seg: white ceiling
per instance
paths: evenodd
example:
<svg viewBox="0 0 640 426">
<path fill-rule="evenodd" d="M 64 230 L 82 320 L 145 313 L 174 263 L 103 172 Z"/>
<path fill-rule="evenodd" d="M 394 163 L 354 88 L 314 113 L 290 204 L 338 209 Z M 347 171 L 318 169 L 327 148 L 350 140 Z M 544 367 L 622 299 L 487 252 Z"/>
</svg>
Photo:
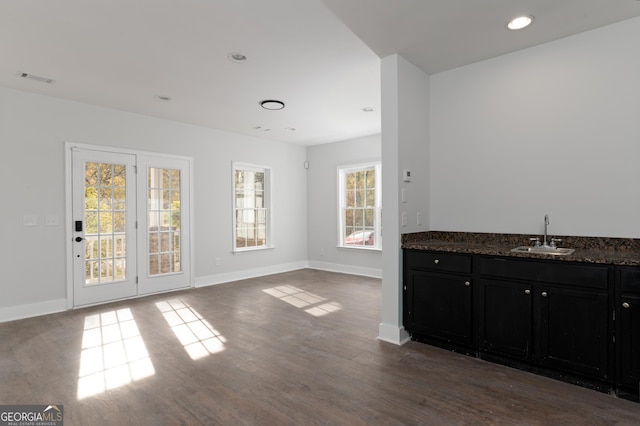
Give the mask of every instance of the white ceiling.
<svg viewBox="0 0 640 426">
<path fill-rule="evenodd" d="M 323 0 L 326 5 L 381 58 L 396 52 L 429 74 L 433 74 L 596 28 L 640 15 L 640 1 L 636 0 L 392 0 Z M 535 18 L 532 25 L 520 31 L 506 30 L 506 23 L 513 18 L 521 15 L 531 15 Z"/>
<path fill-rule="evenodd" d="M 640 15 L 640 0 L 227 0 L 1 0 L 0 5 L 0 85 L 193 124 L 304 145 L 332 142 L 380 132 L 380 81 L 379 58 L 396 52 L 431 74 Z M 534 25 L 518 33 L 504 29 L 506 20 L 522 12 L 535 15 Z M 263 99 L 279 99 L 287 105 L 282 111 L 265 111 L 258 104 Z M 52 85 L 18 77 L 20 71 L 55 80 Z M 233 63 L 226 57 L 229 52 L 242 52 L 249 59 L 243 63 Z M 171 102 L 156 101 L 154 95 L 171 96 Z M 363 107 L 376 107 L 374 112 L 362 112 Z"/>
</svg>

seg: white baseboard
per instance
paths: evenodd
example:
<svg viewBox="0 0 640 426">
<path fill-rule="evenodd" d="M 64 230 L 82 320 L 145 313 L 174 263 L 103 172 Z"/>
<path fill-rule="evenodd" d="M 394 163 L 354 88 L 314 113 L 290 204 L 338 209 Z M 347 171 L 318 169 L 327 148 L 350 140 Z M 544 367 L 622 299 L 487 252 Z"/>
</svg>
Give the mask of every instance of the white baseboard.
<svg viewBox="0 0 640 426">
<path fill-rule="evenodd" d="M 32 317 L 67 311 L 67 299 L 57 299 L 54 300 L 29 304 L 0 308 L 0 322 L 5 322 Z"/>
<path fill-rule="evenodd" d="M 296 270 L 303 269 L 308 267 L 308 262 L 304 261 L 296 262 L 251 269 L 245 269 L 245 270 L 200 277 L 196 277 L 195 282 L 195 286 L 196 288 L 236 281 L 264 276 Z"/>
<path fill-rule="evenodd" d="M 350 265 L 339 264 L 324 262 L 313 261 L 309 261 L 308 268 L 313 269 L 321 270 L 325 271 L 343 273 L 370 277 L 377 278 L 382 278 L 382 269 L 374 268 L 369 268 L 361 267 Z"/>
<path fill-rule="evenodd" d="M 400 346 L 406 343 L 411 339 L 407 331 L 401 325 L 400 327 L 382 323 L 380 323 L 379 328 L 379 335 L 377 338 L 378 340 L 398 345 Z"/>
</svg>

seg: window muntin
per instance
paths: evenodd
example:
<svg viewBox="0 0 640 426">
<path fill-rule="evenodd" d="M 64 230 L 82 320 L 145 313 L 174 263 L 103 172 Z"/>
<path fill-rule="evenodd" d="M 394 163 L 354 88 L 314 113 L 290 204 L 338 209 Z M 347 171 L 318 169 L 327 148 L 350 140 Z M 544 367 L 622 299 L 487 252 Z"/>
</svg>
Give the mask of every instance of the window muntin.
<svg viewBox="0 0 640 426">
<path fill-rule="evenodd" d="M 93 285 L 118 282 L 126 279 L 126 217 L 127 208 L 126 201 L 126 165 L 94 162 L 85 162 L 85 207 L 84 211 L 85 235 L 85 285 Z"/>
<path fill-rule="evenodd" d="M 147 206 L 148 224 L 147 234 L 148 242 L 148 258 L 149 275 L 153 276 L 170 273 L 181 272 L 181 212 L 180 208 L 181 198 L 180 169 L 173 169 L 149 167 L 147 172 L 148 192 Z"/>
<path fill-rule="evenodd" d="M 343 247 L 367 249 L 381 249 L 382 245 L 381 220 L 381 167 L 379 162 L 339 168 L 339 246 Z"/>
<path fill-rule="evenodd" d="M 233 251 L 242 251 L 259 249 L 271 247 L 270 236 L 270 204 L 269 200 L 270 184 L 270 168 L 239 163 L 233 163 L 233 200 L 234 205 L 233 220 Z"/>
</svg>

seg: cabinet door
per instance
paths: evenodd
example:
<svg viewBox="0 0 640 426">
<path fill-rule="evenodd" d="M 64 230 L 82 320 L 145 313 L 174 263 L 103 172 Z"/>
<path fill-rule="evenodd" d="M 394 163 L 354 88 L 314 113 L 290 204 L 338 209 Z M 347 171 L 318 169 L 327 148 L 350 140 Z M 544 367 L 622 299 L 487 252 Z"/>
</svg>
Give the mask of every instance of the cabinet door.
<svg viewBox="0 0 640 426">
<path fill-rule="evenodd" d="M 538 290 L 541 304 L 540 363 L 557 369 L 580 374 L 599 379 L 610 379 L 608 356 L 609 348 L 609 341 L 608 294 L 591 291 L 542 286 Z"/>
<path fill-rule="evenodd" d="M 631 386 L 637 391 L 640 381 L 640 296 L 628 296 L 622 295 L 622 305 L 615 309 L 619 312 L 620 330 L 619 342 L 620 352 L 620 376 L 618 381 L 624 385 Z"/>
<path fill-rule="evenodd" d="M 479 280 L 479 293 L 482 307 L 480 311 L 479 338 L 481 349 L 487 352 L 510 356 L 521 359 L 529 359 L 532 352 L 532 287 L 528 284 L 514 282 L 487 280 Z"/>
<path fill-rule="evenodd" d="M 406 317 L 407 321 L 405 327 L 410 331 L 441 339 L 450 342 L 466 344 L 472 344 L 472 295 L 470 279 L 463 276 L 450 274 L 438 274 L 415 270 L 408 270 L 407 299 L 410 300 Z"/>
</svg>

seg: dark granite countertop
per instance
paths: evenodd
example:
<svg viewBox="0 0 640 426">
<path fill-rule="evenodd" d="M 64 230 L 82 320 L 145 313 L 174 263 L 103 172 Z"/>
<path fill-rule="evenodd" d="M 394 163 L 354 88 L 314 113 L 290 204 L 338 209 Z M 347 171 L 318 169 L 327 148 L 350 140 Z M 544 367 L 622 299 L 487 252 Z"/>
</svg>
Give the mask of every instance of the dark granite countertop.
<svg viewBox="0 0 640 426">
<path fill-rule="evenodd" d="M 518 246 L 531 245 L 529 238 L 541 236 L 521 234 L 502 234 L 431 231 L 420 233 L 402 235 L 402 248 L 422 250 L 431 250 L 447 252 L 491 255 L 526 258 L 534 258 L 554 260 L 619 265 L 640 266 L 640 239 L 586 237 L 564 236 L 553 238 L 561 238 L 562 242 L 558 243 L 558 247 L 566 247 L 576 249 L 573 254 L 566 256 L 554 256 L 542 254 L 526 253 L 514 253 L 509 250 Z"/>
</svg>

